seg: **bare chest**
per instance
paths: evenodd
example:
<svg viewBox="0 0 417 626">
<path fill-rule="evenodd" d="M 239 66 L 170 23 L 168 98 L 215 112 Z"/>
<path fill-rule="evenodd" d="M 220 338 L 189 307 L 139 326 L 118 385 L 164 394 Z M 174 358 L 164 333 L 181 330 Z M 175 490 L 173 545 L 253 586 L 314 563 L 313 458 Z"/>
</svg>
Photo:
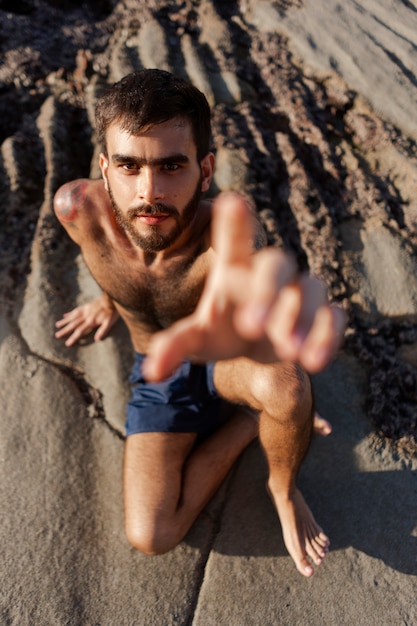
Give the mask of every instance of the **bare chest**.
<svg viewBox="0 0 417 626">
<path fill-rule="evenodd" d="M 127 254 L 99 243 L 87 252 L 84 251 L 84 258 L 89 269 L 99 286 L 122 308 L 121 313 L 131 330 L 136 328 L 149 334 L 168 327 L 176 321 L 192 313 L 198 303 L 204 284 L 206 272 L 204 259 L 200 256 L 182 257 L 170 261 L 155 269 L 146 266 L 133 254 Z"/>
</svg>

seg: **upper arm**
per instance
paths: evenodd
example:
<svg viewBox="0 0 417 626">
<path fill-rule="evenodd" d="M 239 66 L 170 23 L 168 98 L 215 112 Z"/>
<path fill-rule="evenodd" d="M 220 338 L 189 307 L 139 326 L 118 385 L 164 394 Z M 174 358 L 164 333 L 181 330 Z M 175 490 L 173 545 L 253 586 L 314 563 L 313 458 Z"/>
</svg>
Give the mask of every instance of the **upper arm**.
<svg viewBox="0 0 417 626">
<path fill-rule="evenodd" d="M 86 179 L 80 179 L 65 184 L 58 189 L 54 197 L 54 210 L 58 219 L 76 243 L 79 243 L 82 232 L 81 226 L 86 214 L 85 210 L 90 182 Z"/>
</svg>

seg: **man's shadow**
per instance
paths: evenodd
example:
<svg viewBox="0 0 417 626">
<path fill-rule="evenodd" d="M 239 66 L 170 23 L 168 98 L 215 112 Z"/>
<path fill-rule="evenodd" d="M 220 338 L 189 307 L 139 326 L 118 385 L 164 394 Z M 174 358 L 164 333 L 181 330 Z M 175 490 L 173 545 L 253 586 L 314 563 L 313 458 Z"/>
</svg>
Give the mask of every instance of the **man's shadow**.
<svg viewBox="0 0 417 626">
<path fill-rule="evenodd" d="M 333 433 L 325 438 L 315 436 L 309 453 L 303 464 L 299 479 L 299 485 L 317 520 L 331 539 L 331 550 L 336 551 L 350 547 L 383 561 L 387 566 L 406 574 L 417 575 L 417 536 L 416 531 L 417 471 L 403 468 L 400 461 L 394 461 L 388 452 L 384 454 L 371 449 L 370 426 L 363 413 L 364 376 L 353 357 L 341 356 L 326 372 L 315 378 L 314 383 L 318 410 L 333 423 Z M 245 453 L 230 480 L 213 549 L 221 554 L 244 556 L 285 556 L 287 552 L 283 543 L 275 510 L 265 491 L 267 469 L 259 443 L 254 443 Z"/>
</svg>

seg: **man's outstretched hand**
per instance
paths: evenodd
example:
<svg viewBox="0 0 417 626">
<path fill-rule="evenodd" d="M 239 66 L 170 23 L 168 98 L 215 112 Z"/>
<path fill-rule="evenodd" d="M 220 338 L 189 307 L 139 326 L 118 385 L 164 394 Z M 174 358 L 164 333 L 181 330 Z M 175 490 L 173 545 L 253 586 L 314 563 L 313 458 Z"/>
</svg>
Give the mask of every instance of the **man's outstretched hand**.
<svg viewBox="0 0 417 626">
<path fill-rule="evenodd" d="M 248 206 L 238 194 L 228 193 L 219 196 L 213 207 L 212 244 L 215 253 L 212 267 L 198 306 L 193 314 L 154 336 L 144 363 L 144 374 L 150 380 L 160 380 L 171 374 L 185 357 L 198 361 L 218 360 L 244 356 L 263 362 L 278 360 L 298 361 L 310 373 L 318 372 L 326 366 L 341 345 L 345 327 L 345 313 L 327 302 L 326 290 L 320 281 L 312 277 L 299 275 L 293 257 L 270 247 L 253 254 L 253 223 Z"/>
</svg>

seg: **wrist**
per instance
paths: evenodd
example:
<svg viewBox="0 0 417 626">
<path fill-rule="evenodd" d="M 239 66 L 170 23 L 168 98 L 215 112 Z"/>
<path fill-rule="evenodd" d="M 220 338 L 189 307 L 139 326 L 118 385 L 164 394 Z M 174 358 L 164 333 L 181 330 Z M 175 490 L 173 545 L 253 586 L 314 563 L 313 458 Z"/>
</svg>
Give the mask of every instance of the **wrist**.
<svg viewBox="0 0 417 626">
<path fill-rule="evenodd" d="M 113 301 L 109 295 L 105 292 L 103 292 L 101 298 L 102 300 L 105 304 L 107 306 L 110 308 L 114 309 L 115 307 Z"/>
</svg>

